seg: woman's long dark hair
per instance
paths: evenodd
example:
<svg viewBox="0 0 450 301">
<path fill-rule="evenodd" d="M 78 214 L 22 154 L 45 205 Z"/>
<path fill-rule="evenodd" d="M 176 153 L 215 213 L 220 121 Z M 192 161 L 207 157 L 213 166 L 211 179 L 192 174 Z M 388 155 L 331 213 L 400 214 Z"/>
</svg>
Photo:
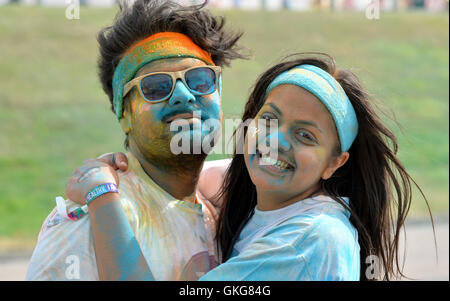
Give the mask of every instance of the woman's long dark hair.
<svg viewBox="0 0 450 301">
<path fill-rule="evenodd" d="M 358 79 L 350 70 L 336 70 L 334 59 L 326 54 L 316 53 L 302 53 L 300 58 L 290 58 L 270 68 L 259 77 L 245 106 L 242 121 L 254 118 L 263 105 L 267 87 L 278 75 L 298 65 L 309 64 L 319 67 L 331 74 L 341 85 L 354 107 L 359 125 L 359 132 L 349 151 L 349 159 L 329 180 L 321 180 L 321 188 L 331 197 L 351 211 L 350 220 L 358 232 L 360 248 L 361 280 L 367 280 L 365 270 L 368 255 L 376 255 L 379 259 L 382 279 L 389 280 L 394 277 L 404 276 L 402 272 L 403 267 L 398 256 L 400 234 L 410 207 L 412 195 L 412 184 L 416 185 L 428 205 L 427 201 L 421 190 L 407 172 L 397 157 L 398 144 L 395 136 L 383 123 L 375 112 L 370 98 L 361 85 Z M 241 231 L 252 215 L 256 202 L 256 189 L 251 180 L 244 161 L 244 155 L 235 152 L 221 190 L 217 196 L 223 198 L 222 209 L 219 216 L 216 239 L 224 263 L 230 256 L 233 246 Z M 344 196 L 350 198 L 349 207 L 340 199 Z M 432 223 L 434 229 L 431 213 L 428 206 Z"/>
</svg>

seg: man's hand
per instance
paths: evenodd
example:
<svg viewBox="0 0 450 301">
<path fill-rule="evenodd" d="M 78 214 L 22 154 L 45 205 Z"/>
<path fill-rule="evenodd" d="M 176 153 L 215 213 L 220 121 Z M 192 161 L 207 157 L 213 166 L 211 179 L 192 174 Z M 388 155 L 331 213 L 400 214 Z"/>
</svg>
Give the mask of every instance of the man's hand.
<svg viewBox="0 0 450 301">
<path fill-rule="evenodd" d="M 89 159 L 84 162 L 83 166 L 75 169 L 68 181 L 66 187 L 66 198 L 67 198 L 79 204 L 84 205 L 86 201 L 85 197 L 88 192 L 99 185 L 107 183 L 114 183 L 119 187 L 119 178 L 115 169 L 102 161 L 98 160 Z"/>
</svg>

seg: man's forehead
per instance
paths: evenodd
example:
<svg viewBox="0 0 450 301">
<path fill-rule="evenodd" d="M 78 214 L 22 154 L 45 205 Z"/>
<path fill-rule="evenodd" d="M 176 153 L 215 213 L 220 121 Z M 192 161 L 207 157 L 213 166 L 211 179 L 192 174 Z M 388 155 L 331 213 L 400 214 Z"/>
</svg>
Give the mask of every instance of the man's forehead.
<svg viewBox="0 0 450 301">
<path fill-rule="evenodd" d="M 135 76 L 136 77 L 149 73 L 158 72 L 163 72 L 165 71 L 170 72 L 183 70 L 191 67 L 200 66 L 204 66 L 207 64 L 202 61 L 198 59 L 194 58 L 168 58 L 166 59 L 161 59 L 150 62 L 139 69 Z"/>
</svg>

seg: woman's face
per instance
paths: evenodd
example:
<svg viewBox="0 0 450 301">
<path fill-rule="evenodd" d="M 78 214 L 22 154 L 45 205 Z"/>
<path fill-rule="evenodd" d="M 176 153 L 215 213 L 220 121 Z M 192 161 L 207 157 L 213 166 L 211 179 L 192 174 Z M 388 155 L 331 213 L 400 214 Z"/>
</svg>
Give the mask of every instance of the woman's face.
<svg viewBox="0 0 450 301">
<path fill-rule="evenodd" d="M 245 161 L 251 178 L 257 189 L 258 194 L 270 195 L 281 202 L 299 198 L 302 199 L 308 196 L 319 188 L 319 180 L 331 177 L 335 170 L 344 164 L 349 156 L 347 152 L 336 156 L 336 149 L 338 149 L 338 137 L 333 118 L 321 101 L 308 91 L 295 85 L 280 85 L 273 89 L 268 95 L 265 103 L 254 119 L 277 119 L 278 127 L 273 131 L 266 134 L 266 139 L 256 143 L 257 154 L 248 154 L 248 135 L 246 136 Z M 266 156 L 262 156 L 258 149 L 259 143 L 267 143 L 273 134 L 278 138 L 278 154 L 275 160 L 271 160 Z"/>
</svg>

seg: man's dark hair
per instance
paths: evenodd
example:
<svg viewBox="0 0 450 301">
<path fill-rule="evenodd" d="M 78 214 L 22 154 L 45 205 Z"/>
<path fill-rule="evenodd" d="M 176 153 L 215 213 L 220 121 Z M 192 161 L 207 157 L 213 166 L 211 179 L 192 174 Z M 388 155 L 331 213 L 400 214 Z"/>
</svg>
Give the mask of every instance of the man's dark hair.
<svg viewBox="0 0 450 301">
<path fill-rule="evenodd" d="M 228 66 L 234 58 L 247 58 L 244 54 L 240 53 L 240 49 L 236 44 L 243 33 L 235 33 L 224 29 L 225 18 L 213 16 L 208 10 L 201 9 L 207 4 L 207 0 L 200 5 L 183 6 L 174 2 L 165 0 L 137 0 L 133 2 L 119 2 L 120 9 L 112 25 L 104 28 L 99 32 L 97 39 L 99 43 L 100 55 L 98 62 L 100 80 L 104 90 L 108 96 L 111 103 L 111 108 L 114 113 L 113 101 L 112 80 L 114 72 L 124 53 L 135 43 L 153 34 L 160 32 L 178 32 L 186 35 L 192 39 L 194 43 L 210 54 L 215 64 L 219 66 Z"/>
</svg>

